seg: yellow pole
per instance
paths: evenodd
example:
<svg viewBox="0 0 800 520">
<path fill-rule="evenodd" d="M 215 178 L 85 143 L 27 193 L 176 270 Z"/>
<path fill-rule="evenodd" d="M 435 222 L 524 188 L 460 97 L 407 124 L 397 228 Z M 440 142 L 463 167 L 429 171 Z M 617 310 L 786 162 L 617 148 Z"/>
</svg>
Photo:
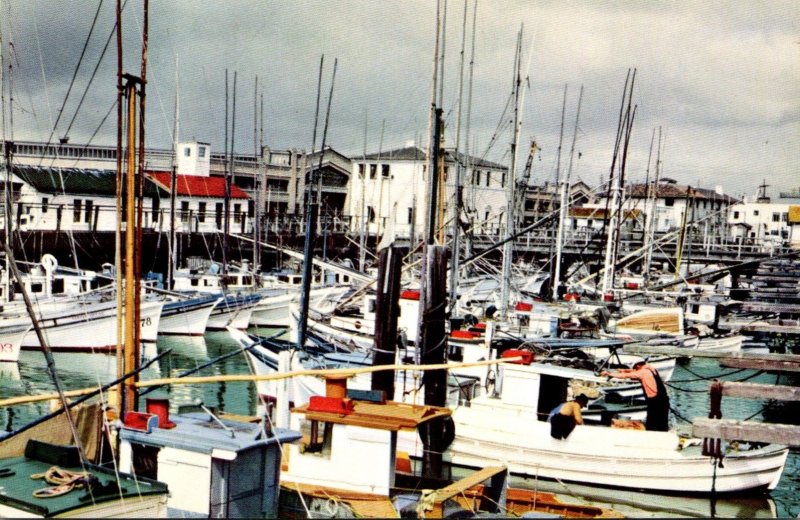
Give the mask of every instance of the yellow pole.
<svg viewBox="0 0 800 520">
<path fill-rule="evenodd" d="M 127 166 L 126 173 L 126 209 L 125 256 L 125 283 L 123 288 L 125 292 L 124 320 L 125 320 L 124 373 L 134 371 L 137 365 L 137 350 L 135 328 L 135 286 L 134 273 L 135 217 L 135 205 L 136 185 L 135 180 L 136 158 L 136 108 L 135 83 L 129 79 L 127 88 L 128 102 Z M 125 390 L 123 398 L 123 410 L 137 410 L 135 377 L 125 381 Z"/>
</svg>

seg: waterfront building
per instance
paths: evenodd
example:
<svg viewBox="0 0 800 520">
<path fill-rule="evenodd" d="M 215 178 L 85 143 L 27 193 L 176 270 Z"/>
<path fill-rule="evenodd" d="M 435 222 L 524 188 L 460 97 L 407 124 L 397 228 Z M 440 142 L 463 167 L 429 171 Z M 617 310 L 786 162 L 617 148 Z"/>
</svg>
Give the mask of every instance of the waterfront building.
<svg viewBox="0 0 800 520">
<path fill-rule="evenodd" d="M 425 151 L 413 145 L 401 148 L 352 158 L 354 173 L 350 185 L 348 207 L 352 231 L 360 230 L 363 223 L 369 235 L 380 236 L 390 228 L 397 237 L 410 237 L 413 231 L 419 237 L 425 227 L 425 197 L 429 162 Z M 444 217 L 441 222 L 449 223 L 454 218 L 457 168 L 462 168 L 463 202 L 465 211 L 478 231 L 486 233 L 498 233 L 503 226 L 508 197 L 508 168 L 493 162 L 459 153 L 452 149 L 446 149 L 444 160 L 444 188 L 440 206 Z"/>
</svg>

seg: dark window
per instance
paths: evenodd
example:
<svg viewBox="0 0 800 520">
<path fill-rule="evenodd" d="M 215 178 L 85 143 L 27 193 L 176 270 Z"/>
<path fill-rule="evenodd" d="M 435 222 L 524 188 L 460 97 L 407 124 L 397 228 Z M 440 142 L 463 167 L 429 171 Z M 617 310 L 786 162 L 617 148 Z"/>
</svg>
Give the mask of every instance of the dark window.
<svg viewBox="0 0 800 520">
<path fill-rule="evenodd" d="M 191 148 L 189 147 L 185 147 L 184 149 L 184 153 L 185 157 L 191 157 Z"/>
<path fill-rule="evenodd" d="M 237 203 L 238 204 L 234 204 L 234 222 L 236 223 L 240 223 L 242 215 L 241 214 L 241 204 Z"/>
<path fill-rule="evenodd" d="M 376 179 L 377 169 L 377 165 L 375 164 L 371 164 L 370 167 L 370 171 L 369 178 L 372 179 Z"/>
<path fill-rule="evenodd" d="M 358 175 L 359 179 L 363 179 L 364 177 L 365 170 L 365 166 L 362 162 L 361 164 L 358 164 Z"/>
<path fill-rule="evenodd" d="M 501 177 L 501 187 L 505 187 L 506 179 L 506 173 L 504 172 L 502 172 Z"/>
<path fill-rule="evenodd" d="M 675 199 L 673 198 L 666 198 L 665 201 L 665 206 L 670 207 L 674 206 Z"/>
<path fill-rule="evenodd" d="M 773 212 L 772 217 L 772 222 L 780 222 L 780 213 L 776 212 Z"/>
<path fill-rule="evenodd" d="M 383 164 L 382 167 L 382 177 L 385 178 L 389 178 L 390 176 L 390 165 L 388 164 Z"/>
<path fill-rule="evenodd" d="M 91 222 L 92 217 L 93 205 L 93 201 L 91 200 L 86 200 L 85 207 L 85 222 Z"/>
<path fill-rule="evenodd" d="M 734 219 L 738 220 L 740 215 L 739 212 L 740 211 L 734 211 L 733 214 L 733 219 Z"/>
<path fill-rule="evenodd" d="M 408 224 L 412 224 L 413 222 L 413 208 L 409 207 L 407 211 L 407 222 Z"/>
<path fill-rule="evenodd" d="M 187 201 L 181 201 L 180 220 L 182 222 L 188 222 L 189 218 L 189 202 Z"/>
<path fill-rule="evenodd" d="M 368 220 L 371 224 L 375 222 L 376 215 L 375 210 L 372 206 L 368 206 L 367 208 L 368 214 Z"/>
<path fill-rule="evenodd" d="M 160 198 L 155 196 L 152 200 L 152 216 L 153 222 L 158 222 L 159 220 L 160 206 Z"/>
<path fill-rule="evenodd" d="M 490 186 L 491 178 L 491 173 L 492 172 L 488 171 L 486 173 L 486 186 L 488 187 Z"/>
<path fill-rule="evenodd" d="M 75 199 L 73 203 L 73 221 L 76 222 L 80 222 L 81 216 L 82 205 L 82 201 L 79 199 Z"/>
<path fill-rule="evenodd" d="M 47 213 L 48 209 L 49 199 L 45 197 L 45 198 L 42 199 L 42 213 Z"/>
<path fill-rule="evenodd" d="M 206 208 L 207 203 L 205 202 L 199 202 L 198 205 L 198 221 L 201 222 L 205 222 Z"/>
<path fill-rule="evenodd" d="M 217 228 L 220 229 L 222 228 L 223 214 L 223 203 L 219 202 L 217 202 L 215 208 L 215 220 Z"/>
</svg>

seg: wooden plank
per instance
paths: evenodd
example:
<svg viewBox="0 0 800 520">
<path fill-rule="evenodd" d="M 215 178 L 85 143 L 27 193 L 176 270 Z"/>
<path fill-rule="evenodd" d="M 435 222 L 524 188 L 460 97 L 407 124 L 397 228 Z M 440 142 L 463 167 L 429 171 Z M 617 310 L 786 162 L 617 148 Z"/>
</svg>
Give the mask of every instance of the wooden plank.
<svg viewBox="0 0 800 520">
<path fill-rule="evenodd" d="M 466 490 L 502 472 L 507 470 L 506 466 L 488 466 L 471 474 L 462 479 L 435 491 L 434 503 L 441 503 Z"/>
<path fill-rule="evenodd" d="M 692 436 L 700 438 L 718 438 L 726 440 L 736 440 L 752 442 L 764 442 L 792 446 L 800 446 L 800 426 L 780 424 L 768 424 L 757 422 L 720 419 L 695 418 L 692 425 Z"/>
<path fill-rule="evenodd" d="M 724 367 L 733 368 L 739 368 L 759 370 L 783 371 L 790 372 L 800 372 L 800 364 L 795 361 L 766 360 L 734 358 L 725 358 L 720 360 L 720 365 Z"/>
<path fill-rule="evenodd" d="M 627 353 L 643 355 L 664 355 L 680 357 L 689 357 L 746 360 L 760 360 L 772 362 L 781 362 L 790 365 L 800 365 L 800 355 L 763 353 L 750 353 L 746 352 L 732 353 L 709 351 L 676 347 L 635 344 L 624 345 L 623 351 Z"/>
<path fill-rule="evenodd" d="M 741 398 L 764 399 L 773 399 L 785 401 L 800 401 L 800 387 L 780 385 L 764 384 L 740 382 L 722 382 L 722 395 L 727 396 Z"/>
</svg>

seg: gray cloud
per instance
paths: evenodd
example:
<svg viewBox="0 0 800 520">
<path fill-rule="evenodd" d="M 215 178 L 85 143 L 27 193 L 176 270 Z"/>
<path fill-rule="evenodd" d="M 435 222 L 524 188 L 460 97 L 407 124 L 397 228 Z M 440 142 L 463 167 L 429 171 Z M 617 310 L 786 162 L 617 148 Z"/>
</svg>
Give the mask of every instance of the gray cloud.
<svg viewBox="0 0 800 520">
<path fill-rule="evenodd" d="M 531 138 L 542 146 L 541 159 L 534 162 L 534 179 L 553 179 L 564 85 L 569 85 L 562 160 L 566 163 L 580 85 L 585 89 L 576 148 L 581 154 L 573 173 L 591 183 L 608 176 L 622 90 L 628 68 L 638 68 L 634 101 L 638 105 L 629 163 L 629 178 L 644 178 L 652 129 L 661 126 L 666 134 L 664 173 L 688 184 L 721 185 L 731 194 L 752 193 L 763 177 L 779 190 L 796 187 L 800 157 L 796 144 L 800 135 L 800 36 L 797 32 L 800 10 L 796 2 L 772 0 L 756 4 L 732 1 L 687 2 L 479 1 L 469 150 L 492 160 L 508 162 L 510 127 L 494 137 L 496 144 L 486 152 L 512 90 L 513 58 L 517 31 L 524 24 L 523 61 L 530 84 L 524 102 L 520 164 Z M 182 137 L 208 140 L 218 150 L 223 148 L 225 70 L 238 73 L 236 149 L 249 153 L 253 147 L 253 85 L 256 74 L 263 88 L 266 142 L 274 148 L 311 147 L 319 59 L 325 54 L 324 103 L 335 57 L 339 60 L 327 143 L 349 155 L 363 152 L 367 118 L 367 151 L 394 148 L 414 139 L 425 145 L 430 102 L 436 3 L 431 0 L 377 2 L 365 0 L 274 2 L 247 0 L 232 3 L 181 1 L 151 2 L 148 101 L 148 145 L 169 148 L 175 85 L 175 56 L 179 59 Z M 14 84 L 20 109 L 15 114 L 15 136 L 19 139 L 45 139 L 56 116 L 98 3 L 92 1 L 7 2 L 0 23 L 5 41 L 13 37 L 19 58 Z M 448 1 L 444 88 L 448 146 L 454 145 L 463 0 Z M 91 137 L 115 96 L 115 57 L 112 45 L 70 135 L 74 143 Z M 71 116 L 113 22 L 113 1 L 106 1 L 65 116 Z M 138 32 L 141 25 L 141 0 L 129 0 L 124 25 L 127 70 L 138 70 Z M 114 121 L 105 124 L 95 141 L 112 144 Z M 474 0 L 469 0 L 468 25 Z"/>
</svg>

